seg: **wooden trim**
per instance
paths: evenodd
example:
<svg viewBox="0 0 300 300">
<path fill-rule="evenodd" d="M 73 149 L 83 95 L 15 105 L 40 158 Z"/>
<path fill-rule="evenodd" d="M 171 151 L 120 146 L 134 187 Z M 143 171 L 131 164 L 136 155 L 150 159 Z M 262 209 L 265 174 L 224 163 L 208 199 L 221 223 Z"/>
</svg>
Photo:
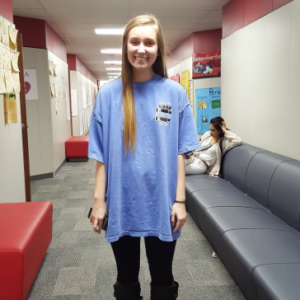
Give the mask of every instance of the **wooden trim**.
<svg viewBox="0 0 300 300">
<path fill-rule="evenodd" d="M 28 130 L 26 110 L 25 85 L 24 82 L 24 72 L 23 55 L 22 48 L 23 44 L 22 39 L 22 34 L 18 31 L 17 39 L 17 43 L 18 47 L 17 48 L 18 52 L 20 52 L 19 56 L 18 65 L 20 71 L 19 76 L 20 74 L 20 85 L 21 89 L 20 94 L 20 105 L 21 115 L 22 131 L 23 149 L 24 171 L 25 184 L 26 202 L 31 202 L 31 196 L 30 173 L 29 156 L 28 137 Z"/>
</svg>

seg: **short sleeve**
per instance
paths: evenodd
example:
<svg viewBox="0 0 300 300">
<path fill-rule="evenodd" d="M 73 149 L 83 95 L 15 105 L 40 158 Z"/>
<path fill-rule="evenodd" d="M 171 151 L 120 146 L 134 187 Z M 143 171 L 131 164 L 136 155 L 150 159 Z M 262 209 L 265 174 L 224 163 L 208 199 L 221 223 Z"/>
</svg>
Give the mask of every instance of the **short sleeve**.
<svg viewBox="0 0 300 300">
<path fill-rule="evenodd" d="M 189 101 L 184 91 L 183 90 L 183 94 L 181 94 L 182 99 L 181 100 L 181 106 L 182 108 L 179 114 L 179 127 L 178 148 L 178 154 L 184 154 L 200 148 L 198 137 L 193 116 L 191 107 L 189 103 Z"/>
<path fill-rule="evenodd" d="M 89 134 L 89 142 L 88 157 L 96 160 L 100 162 L 104 163 L 103 146 L 103 128 L 102 124 L 101 119 L 98 115 L 93 112 L 90 125 Z"/>
</svg>

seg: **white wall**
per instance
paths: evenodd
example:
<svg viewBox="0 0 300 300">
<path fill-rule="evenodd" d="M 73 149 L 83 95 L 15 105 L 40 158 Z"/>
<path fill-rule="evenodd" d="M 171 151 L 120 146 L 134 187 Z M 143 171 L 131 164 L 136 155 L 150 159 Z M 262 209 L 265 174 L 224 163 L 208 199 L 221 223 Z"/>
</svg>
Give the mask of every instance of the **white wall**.
<svg viewBox="0 0 300 300">
<path fill-rule="evenodd" d="M 295 0 L 260 19 L 222 40 L 222 115 L 227 121 L 229 128 L 238 133 L 244 141 L 271 151 L 300 160 L 300 135 L 298 122 L 300 110 L 300 104 L 298 90 L 300 79 L 300 62 L 299 58 L 300 48 L 300 38 L 299 34 L 300 22 L 300 0 Z"/>
<path fill-rule="evenodd" d="M 46 49 L 23 48 L 24 60 L 24 69 L 32 69 L 36 70 L 37 78 L 38 100 L 27 100 L 26 105 L 28 128 L 29 158 L 30 158 L 30 176 L 34 176 L 46 174 L 50 174 L 55 175 L 55 172 L 65 160 L 65 150 L 64 143 L 71 135 L 71 129 L 70 120 L 67 119 L 67 101 L 69 101 L 68 72 L 68 65 Z M 53 61 L 57 66 L 57 76 L 50 75 L 49 70 L 49 61 Z M 50 84 L 56 83 L 58 93 L 57 98 L 51 97 L 50 90 Z M 58 100 L 58 114 L 56 114 L 56 100 Z"/>
<path fill-rule="evenodd" d="M 178 64 L 169 69 L 168 68 L 168 73 L 169 77 L 177 74 L 181 74 L 182 72 L 186 70 L 190 70 L 190 77 L 192 77 L 192 57 L 189 57 Z"/>
<path fill-rule="evenodd" d="M 26 202 L 25 191 L 24 164 L 23 159 L 23 150 L 21 126 L 20 103 L 19 93 L 17 96 L 17 116 L 18 122 L 11 124 L 5 124 L 4 115 L 3 93 L 0 96 L 0 203 L 15 202 Z"/>
<path fill-rule="evenodd" d="M 57 171 L 66 158 L 65 153 L 65 141 L 69 139 L 71 135 L 71 129 L 70 100 L 69 91 L 68 64 L 59 58 L 49 51 L 48 52 L 48 61 L 54 62 L 57 66 L 57 73 L 56 77 L 50 74 L 50 84 L 55 84 L 57 91 L 57 97 L 51 97 L 51 113 L 52 135 L 53 162 L 52 163 L 53 172 Z"/>
<path fill-rule="evenodd" d="M 97 90 L 97 85 L 89 79 L 80 73 L 76 71 L 70 71 L 71 88 L 74 92 L 76 89 L 77 99 L 72 99 L 72 107 L 74 105 L 74 101 L 76 101 L 75 106 L 77 106 L 77 114 L 75 115 L 75 111 L 74 106 L 72 110 L 73 136 L 82 136 L 87 134 L 89 130 L 90 120 L 94 102 L 95 101 L 94 97 Z"/>
</svg>

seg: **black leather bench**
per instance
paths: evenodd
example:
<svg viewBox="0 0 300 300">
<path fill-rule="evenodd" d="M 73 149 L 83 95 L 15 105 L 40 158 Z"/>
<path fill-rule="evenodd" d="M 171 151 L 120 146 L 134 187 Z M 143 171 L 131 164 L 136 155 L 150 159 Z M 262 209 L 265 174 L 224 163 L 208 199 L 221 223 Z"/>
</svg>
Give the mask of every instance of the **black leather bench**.
<svg viewBox="0 0 300 300">
<path fill-rule="evenodd" d="M 300 161 L 270 152 L 247 144 L 244 144 L 227 152 L 223 158 L 222 169 L 222 178 L 211 177 L 206 174 L 186 176 L 186 192 L 187 210 L 209 241 L 248 300 L 300 300 Z"/>
</svg>

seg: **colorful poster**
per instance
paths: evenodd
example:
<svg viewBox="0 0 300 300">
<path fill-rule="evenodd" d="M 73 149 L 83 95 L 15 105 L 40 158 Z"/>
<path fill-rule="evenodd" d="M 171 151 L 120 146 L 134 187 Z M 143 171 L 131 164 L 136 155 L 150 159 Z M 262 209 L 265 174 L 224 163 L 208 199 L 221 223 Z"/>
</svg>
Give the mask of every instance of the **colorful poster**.
<svg viewBox="0 0 300 300">
<path fill-rule="evenodd" d="M 183 88 L 185 91 L 189 99 L 190 99 L 190 82 L 189 84 L 190 76 L 190 72 L 189 70 L 185 70 L 185 71 L 181 73 L 180 79 L 180 83 Z"/>
<path fill-rule="evenodd" d="M 24 78 L 25 90 L 25 94 L 26 100 L 38 100 L 37 80 L 36 74 L 36 70 L 30 69 L 25 69 L 24 72 Z"/>
<path fill-rule="evenodd" d="M 214 51 L 216 52 L 211 52 L 198 54 L 194 54 L 192 59 L 193 63 L 192 69 L 193 74 L 192 77 L 193 79 L 211 77 L 220 77 L 221 75 L 221 55 L 220 51 Z"/>
<path fill-rule="evenodd" d="M 209 131 L 209 127 L 210 121 L 213 117 L 221 116 L 221 87 L 211 87 L 213 88 L 208 88 L 196 89 L 196 106 L 197 126 L 197 130 L 198 134 L 203 134 L 207 131 Z"/>
</svg>

